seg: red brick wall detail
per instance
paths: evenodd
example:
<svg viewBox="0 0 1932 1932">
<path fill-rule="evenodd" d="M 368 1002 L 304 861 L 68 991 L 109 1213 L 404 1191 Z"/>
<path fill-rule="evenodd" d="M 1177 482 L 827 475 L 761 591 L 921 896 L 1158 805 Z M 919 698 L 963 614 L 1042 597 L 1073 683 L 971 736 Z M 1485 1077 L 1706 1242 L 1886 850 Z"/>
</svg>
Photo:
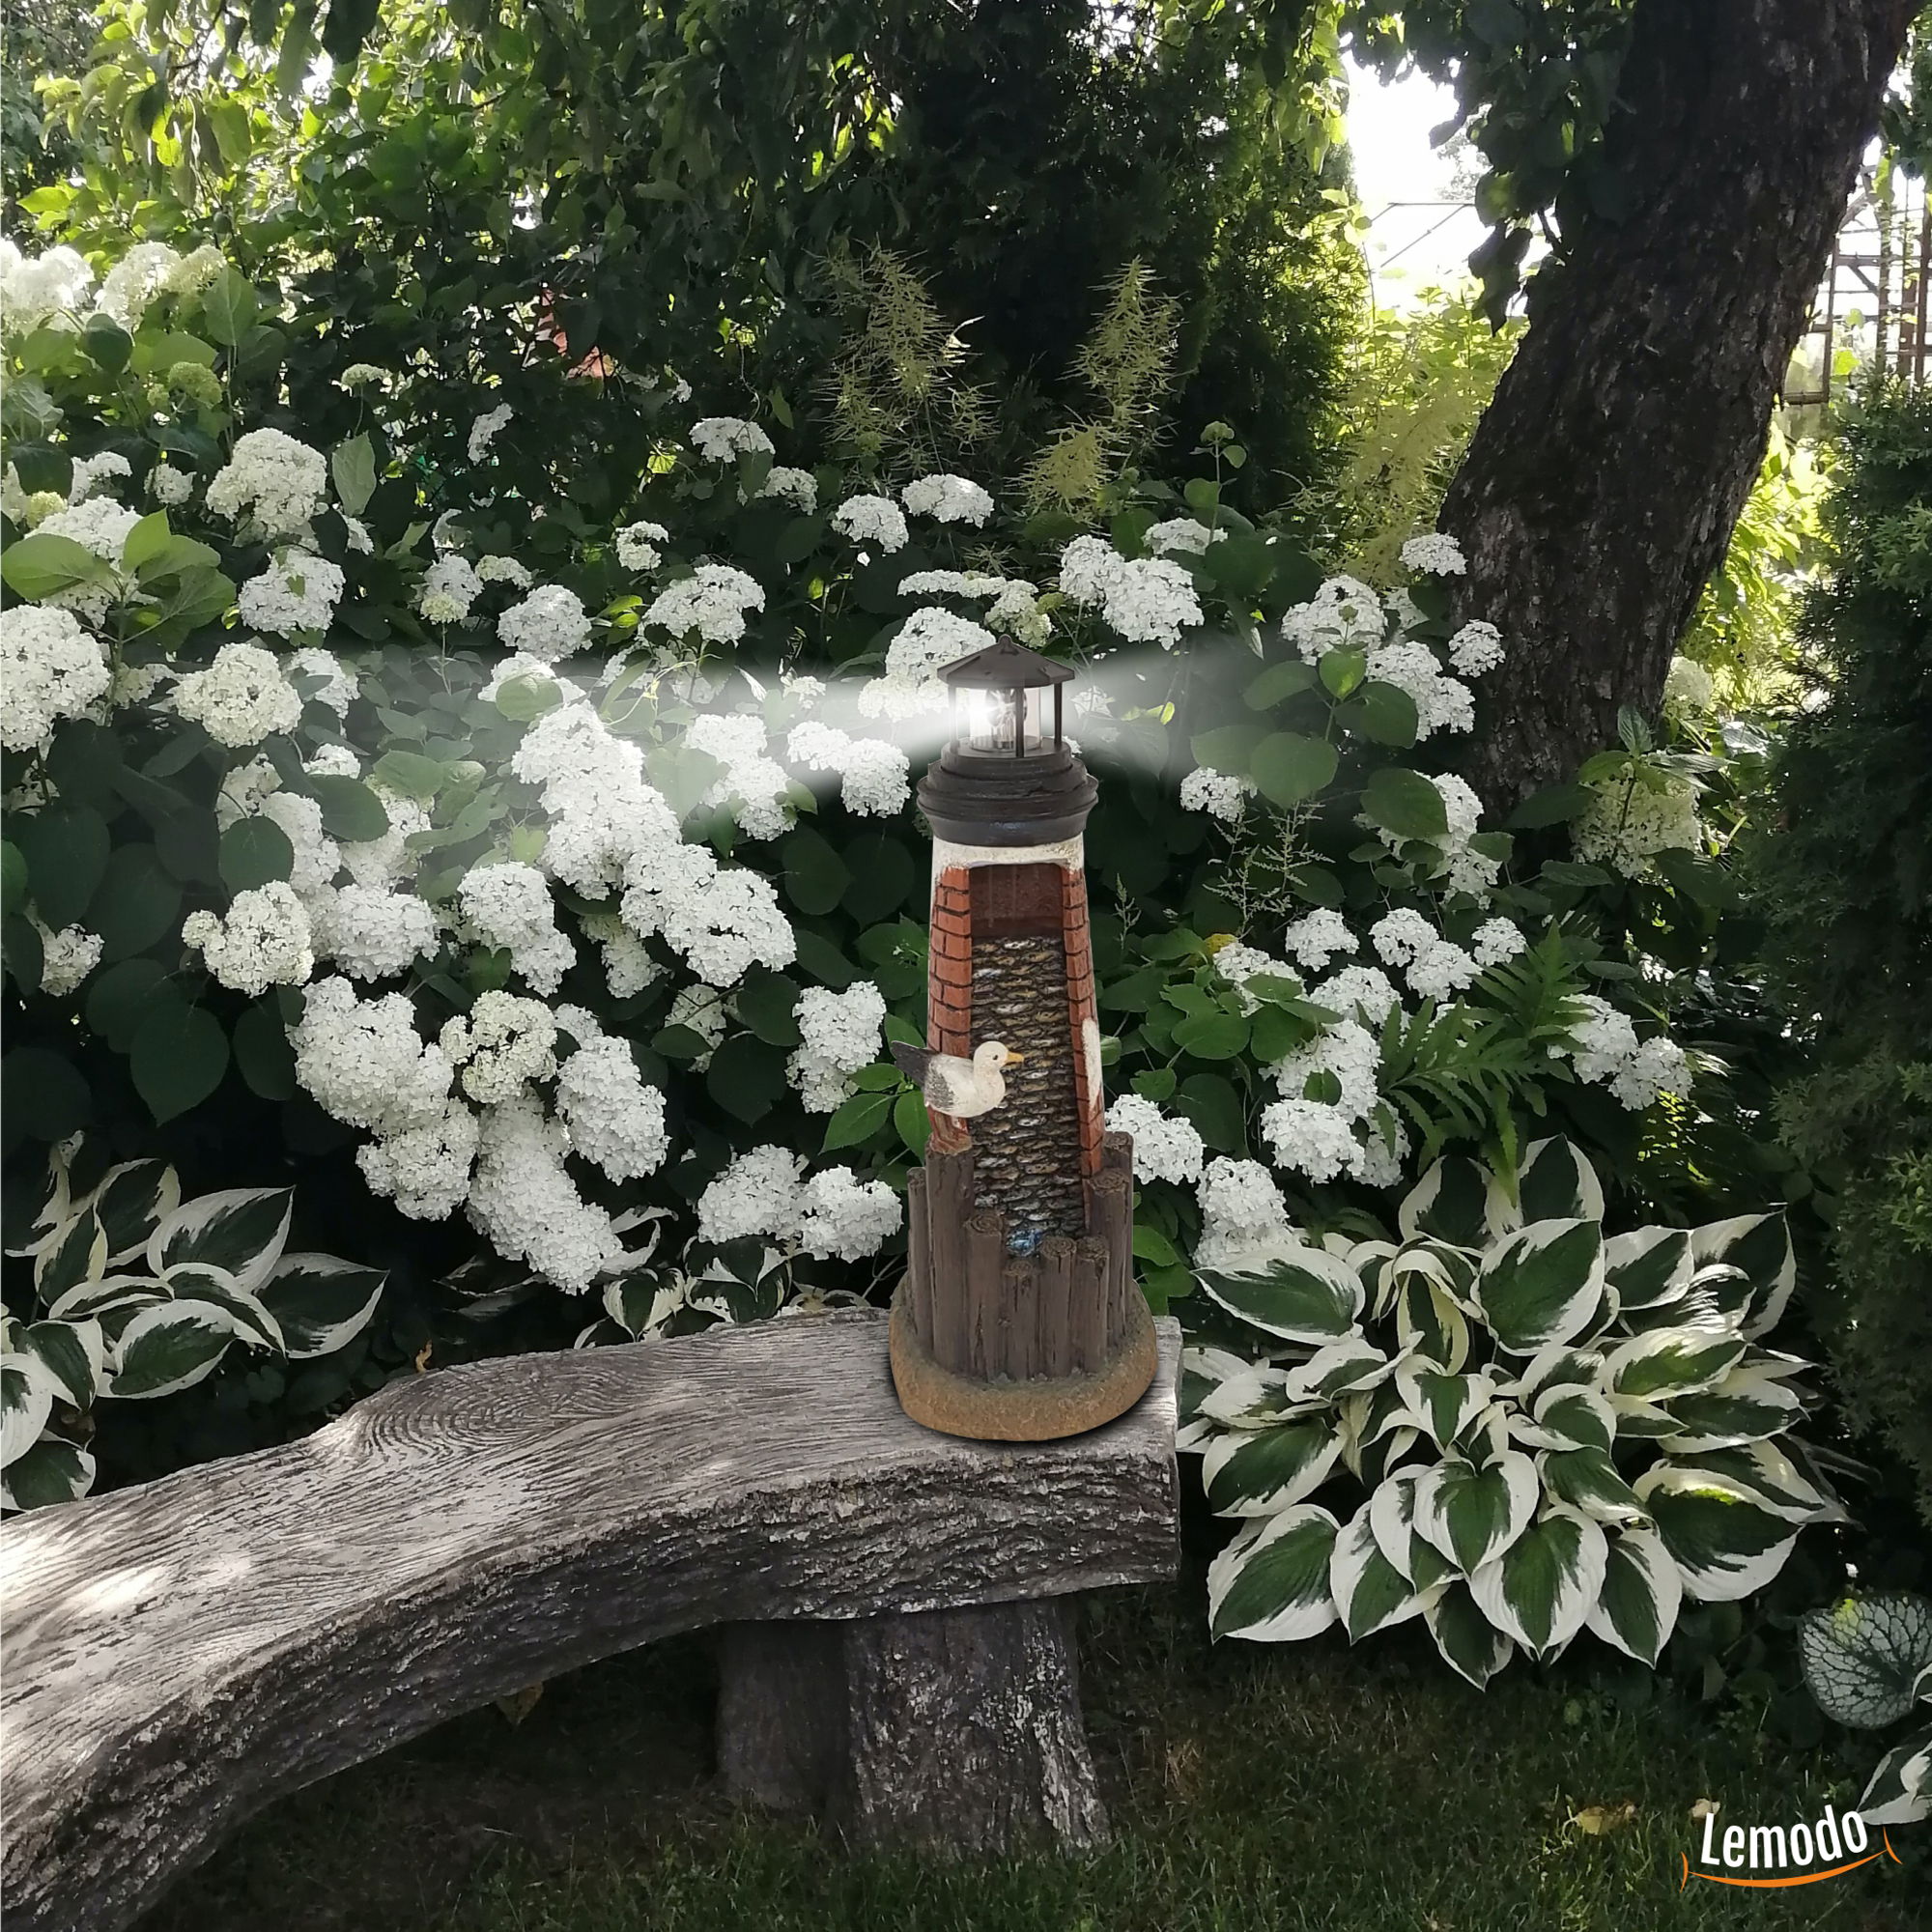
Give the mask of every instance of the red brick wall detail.
<svg viewBox="0 0 1932 1932">
<path fill-rule="evenodd" d="M 1085 1042 L 1086 1022 L 1097 1019 L 1084 869 L 1062 868 L 1062 921 L 1066 966 L 1069 1027 L 1071 1032 L 1076 1093 L 1081 1137 L 1083 1176 L 1098 1175 L 1101 1167 L 1101 1138 L 1104 1131 L 1104 1094 L 1096 1086 L 1090 1092 Z"/>
<path fill-rule="evenodd" d="M 971 886 L 969 867 L 951 866 L 935 876 L 929 925 L 928 1022 L 927 1044 L 934 1052 L 966 1057 L 972 1051 L 972 951 Z"/>
</svg>

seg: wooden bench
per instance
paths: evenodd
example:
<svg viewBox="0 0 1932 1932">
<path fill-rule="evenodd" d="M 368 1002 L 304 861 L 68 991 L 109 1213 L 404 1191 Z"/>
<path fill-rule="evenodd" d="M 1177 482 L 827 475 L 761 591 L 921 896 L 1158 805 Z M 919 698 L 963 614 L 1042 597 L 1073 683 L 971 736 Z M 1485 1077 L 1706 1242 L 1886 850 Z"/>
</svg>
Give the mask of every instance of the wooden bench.
<svg viewBox="0 0 1932 1932">
<path fill-rule="evenodd" d="M 657 1344 L 490 1361 L 397 1383 L 303 1441 L 14 1520 L 0 1531 L 5 1616 L 3 1907 L 9 1932 L 116 1932 L 263 1804 L 469 1710 L 569 1669 L 674 1633 L 723 1625 L 719 1768 L 735 1795 L 776 1804 L 813 1803 L 849 1833 L 991 1849 L 1039 1830 L 1077 1844 L 1103 1825 L 1080 1712 L 1065 1596 L 1173 1574 L 1177 1549 L 1174 1436 L 1178 1330 L 1161 1323 L 1162 1371 L 1138 1408 L 1090 1436 L 1039 1444 L 979 1444 L 931 1434 L 902 1415 L 889 1380 L 885 1318 L 860 1313 L 801 1318 Z"/>
</svg>

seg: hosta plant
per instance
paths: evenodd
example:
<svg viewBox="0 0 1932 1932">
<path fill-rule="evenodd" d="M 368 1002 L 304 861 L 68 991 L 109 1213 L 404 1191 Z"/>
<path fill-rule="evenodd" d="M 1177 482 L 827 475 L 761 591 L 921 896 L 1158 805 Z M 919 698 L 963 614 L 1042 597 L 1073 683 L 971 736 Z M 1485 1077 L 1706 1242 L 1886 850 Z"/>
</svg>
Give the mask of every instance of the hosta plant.
<svg viewBox="0 0 1932 1932">
<path fill-rule="evenodd" d="M 1795 1281 L 1794 1256 L 1782 1215 L 1755 1213 L 1691 1229 L 1647 1227 L 1606 1236 L 1600 1178 L 1572 1142 L 1552 1137 L 1530 1146 L 1513 1179 L 1461 1155 L 1437 1159 L 1400 1204 L 1395 1238 L 1305 1240 L 1284 1227 L 1213 1232 L 1197 1258 L 1202 1282 L 1241 1348 L 1200 1347 L 1189 1355 L 1183 1444 L 1201 1453 L 1208 1503 L 1241 1526 L 1210 1570 L 1210 1614 L 1216 1634 L 1275 1641 L 1306 1638 L 1341 1622 L 1352 1641 L 1421 1615 L 1448 1663 L 1481 1687 L 1520 1650 L 1548 1660 L 1586 1630 L 1646 1664 L 1655 1664 L 1684 1600 L 1731 1601 L 1776 1576 L 1804 1524 L 1843 1518 L 1828 1484 L 1791 1430 L 1806 1409 L 1805 1364 L 1765 1345 Z"/>
<path fill-rule="evenodd" d="M 98 1401 L 165 1397 L 205 1379 L 235 1347 L 279 1359 L 314 1358 L 343 1347 L 373 1317 L 384 1275 L 328 1254 L 287 1252 L 294 1189 L 228 1189 L 185 1201 L 175 1170 L 156 1159 L 125 1162 L 83 1183 L 70 1149 L 60 1148 L 51 1159 L 45 1195 L 20 1243 L 6 1251 L 32 1279 L 9 1303 L 31 1306 L 29 1317 L 0 1317 L 0 1506 L 17 1510 L 86 1495 L 96 1471 L 87 1444 Z"/>
<path fill-rule="evenodd" d="M 1825 1715 L 1858 1730 L 1881 1730 L 1905 1721 L 1917 1711 L 1919 1720 L 1888 1749 L 1871 1776 L 1857 1807 L 1868 1823 L 1883 1825 L 1918 1822 L 1932 1814 L 1932 1601 L 1912 1592 L 1889 1592 L 1848 1598 L 1832 1608 L 1813 1612 L 1800 1627 L 1800 1652 L 1806 1683 Z"/>
</svg>

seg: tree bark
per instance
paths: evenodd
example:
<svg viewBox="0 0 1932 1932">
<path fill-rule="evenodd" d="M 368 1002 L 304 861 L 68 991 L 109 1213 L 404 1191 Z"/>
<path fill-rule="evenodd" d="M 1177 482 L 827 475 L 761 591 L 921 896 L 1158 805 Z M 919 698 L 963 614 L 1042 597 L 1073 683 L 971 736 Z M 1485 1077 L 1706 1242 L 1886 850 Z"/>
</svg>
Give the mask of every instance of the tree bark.
<svg viewBox="0 0 1932 1932">
<path fill-rule="evenodd" d="M 1627 212 L 1616 221 L 1593 212 L 1571 232 L 1569 259 L 1539 291 L 1530 327 L 1481 420 L 1444 502 L 1441 522 L 1469 558 L 1457 597 L 1460 613 L 1498 624 L 1511 655 L 1483 703 L 1466 771 L 1489 807 L 1502 812 L 1615 740 L 1620 707 L 1656 710 L 1673 648 L 1724 550 L 1762 459 L 1771 413 L 1907 31 L 1906 0 L 1638 0 L 1605 152 L 1625 193 Z"/>
</svg>

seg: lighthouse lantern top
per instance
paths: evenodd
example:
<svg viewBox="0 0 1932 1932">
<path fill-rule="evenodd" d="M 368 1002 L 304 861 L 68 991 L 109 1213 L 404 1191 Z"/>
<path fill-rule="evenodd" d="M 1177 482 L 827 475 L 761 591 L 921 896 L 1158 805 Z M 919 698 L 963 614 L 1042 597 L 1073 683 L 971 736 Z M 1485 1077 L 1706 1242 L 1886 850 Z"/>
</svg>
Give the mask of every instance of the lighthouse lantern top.
<svg viewBox="0 0 1932 1932">
<path fill-rule="evenodd" d="M 974 757 L 1029 757 L 1058 753 L 1064 746 L 1062 688 L 1074 675 L 1073 670 L 1009 639 L 1004 639 L 945 668 L 940 674 L 952 692 L 954 716 L 953 750 Z"/>
</svg>

